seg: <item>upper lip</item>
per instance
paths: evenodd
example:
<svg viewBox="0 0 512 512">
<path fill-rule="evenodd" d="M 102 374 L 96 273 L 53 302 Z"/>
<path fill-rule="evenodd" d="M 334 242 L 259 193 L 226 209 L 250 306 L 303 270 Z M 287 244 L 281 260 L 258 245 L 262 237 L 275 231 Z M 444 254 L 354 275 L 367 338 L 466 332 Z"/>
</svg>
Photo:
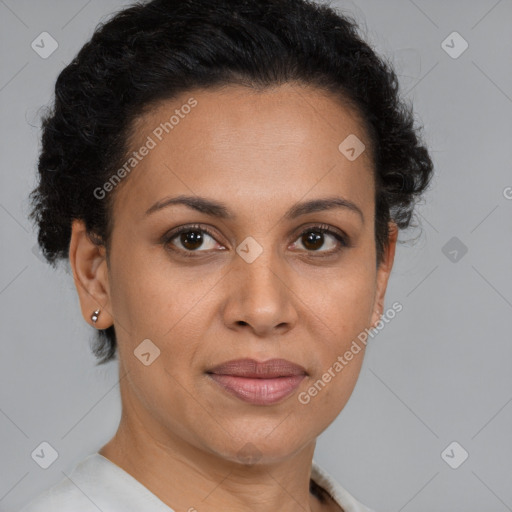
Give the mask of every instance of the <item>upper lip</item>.
<svg viewBox="0 0 512 512">
<path fill-rule="evenodd" d="M 307 375 L 305 368 L 297 364 L 285 359 L 271 359 L 261 362 L 248 358 L 227 361 L 208 370 L 206 372 L 221 375 L 229 375 L 250 378 L 271 378 L 292 376 L 301 375 Z"/>
</svg>

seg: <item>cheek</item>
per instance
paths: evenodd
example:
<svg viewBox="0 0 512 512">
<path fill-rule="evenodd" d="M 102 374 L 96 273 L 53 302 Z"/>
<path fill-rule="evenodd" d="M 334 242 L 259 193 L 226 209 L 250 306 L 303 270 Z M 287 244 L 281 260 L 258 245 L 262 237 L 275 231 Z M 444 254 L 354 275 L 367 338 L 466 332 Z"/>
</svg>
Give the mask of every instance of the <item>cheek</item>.
<svg viewBox="0 0 512 512">
<path fill-rule="evenodd" d="M 133 340 L 148 338 L 160 338 L 172 328 L 200 298 L 198 290 L 194 291 L 194 284 L 184 282 L 183 273 L 176 269 L 172 269 L 164 257 L 163 250 L 159 247 L 155 247 L 150 251 L 142 248 L 142 244 L 129 246 L 129 240 L 120 236 L 117 241 L 117 245 L 115 253 L 111 259 L 112 264 L 110 289 L 113 314 L 122 329 L 126 331 Z"/>
<path fill-rule="evenodd" d="M 325 371 L 319 374 L 316 379 L 312 379 L 308 386 L 297 395 L 298 406 L 298 410 L 301 417 L 299 422 L 314 424 L 317 431 L 321 432 L 331 424 L 338 416 L 348 402 L 353 391 L 359 375 L 363 356 L 363 349 L 360 353 L 338 372 L 334 369 L 334 365 L 324 368 Z"/>
<path fill-rule="evenodd" d="M 143 341 L 149 339 L 159 353 L 141 385 L 147 386 L 148 379 L 155 388 L 171 377 L 165 374 L 157 374 L 153 367 L 160 366 L 184 381 L 189 379 L 189 373 L 201 340 L 204 340 L 203 331 L 211 315 L 212 308 L 207 291 L 213 288 L 219 277 L 211 274 L 200 279 L 193 272 L 185 272 L 171 266 L 160 258 L 150 258 L 147 254 L 140 257 L 134 252 L 116 265 L 111 290 L 113 312 L 116 319 L 120 354 L 124 351 L 125 363 L 135 371 L 141 371 L 139 362 L 133 355 Z"/>
<path fill-rule="evenodd" d="M 341 266 L 329 275 L 325 275 L 320 279 L 311 279 L 305 282 L 302 286 L 301 294 L 312 313 L 312 317 L 317 317 L 319 322 L 323 323 L 326 333 L 330 333 L 330 337 L 343 343 L 363 330 L 370 324 L 376 289 L 376 272 L 368 266 L 358 264 Z M 337 348 L 341 348 L 337 342 Z"/>
<path fill-rule="evenodd" d="M 316 333 L 314 337 L 316 345 L 315 354 L 310 358 L 316 361 L 307 389 L 299 402 L 310 410 L 317 409 L 320 415 L 327 414 L 326 425 L 336 417 L 348 400 L 355 386 L 363 361 L 366 346 L 367 330 L 370 324 L 375 290 L 375 274 L 370 267 L 355 266 L 344 276 L 333 277 L 324 288 L 322 293 L 318 290 L 310 299 L 308 305 L 313 313 L 309 317 L 314 324 L 309 328 Z"/>
<path fill-rule="evenodd" d="M 348 401 L 353 391 L 359 376 L 364 357 L 366 346 L 365 330 L 368 326 L 368 315 L 361 313 L 354 301 L 344 301 L 340 299 L 340 310 L 333 314 L 334 319 L 331 323 L 329 329 L 321 331 L 328 333 L 329 338 L 317 335 L 315 341 L 316 345 L 315 354 L 310 354 L 310 359 L 315 361 L 308 383 L 304 390 L 297 398 L 300 404 L 304 405 L 304 417 L 321 419 L 325 428 L 337 417 Z M 361 300 L 360 304 L 368 309 L 368 300 Z"/>
</svg>

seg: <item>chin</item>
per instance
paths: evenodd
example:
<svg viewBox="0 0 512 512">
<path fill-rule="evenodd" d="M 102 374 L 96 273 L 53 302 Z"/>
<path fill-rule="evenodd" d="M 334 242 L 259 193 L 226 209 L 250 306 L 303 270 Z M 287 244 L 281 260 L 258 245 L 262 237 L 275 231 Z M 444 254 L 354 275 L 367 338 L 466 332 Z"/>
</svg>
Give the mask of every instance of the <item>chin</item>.
<svg viewBox="0 0 512 512">
<path fill-rule="evenodd" d="M 247 435 L 240 439 L 234 440 L 229 446 L 225 446 L 221 449 L 212 449 L 216 454 L 226 460 L 232 462 L 245 466 L 264 465 L 271 464 L 285 460 L 293 456 L 307 445 L 307 442 L 301 443 L 291 443 L 290 436 L 277 435 L 272 438 L 272 434 L 268 435 L 259 433 L 253 436 Z"/>
</svg>

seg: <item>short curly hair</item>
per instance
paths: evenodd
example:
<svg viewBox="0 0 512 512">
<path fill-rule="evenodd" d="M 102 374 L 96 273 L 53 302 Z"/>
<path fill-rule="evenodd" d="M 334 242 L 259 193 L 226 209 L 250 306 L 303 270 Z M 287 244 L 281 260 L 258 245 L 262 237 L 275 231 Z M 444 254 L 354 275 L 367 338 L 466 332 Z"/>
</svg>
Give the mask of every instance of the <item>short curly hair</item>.
<svg viewBox="0 0 512 512">
<path fill-rule="evenodd" d="M 54 101 L 42 118 L 42 146 L 38 162 L 39 182 L 30 195 L 32 209 L 28 217 L 38 225 L 38 242 L 47 261 L 55 268 L 57 260 L 68 258 L 72 219 L 83 219 L 90 236 L 108 250 L 112 226 L 111 212 L 115 195 L 112 191 L 105 200 L 99 200 L 94 193 L 126 159 L 136 120 L 158 102 L 171 99 L 188 90 L 234 84 L 260 89 L 293 82 L 317 87 L 334 94 L 346 104 L 352 106 L 364 124 L 372 150 L 375 181 L 375 237 L 378 266 L 387 244 L 391 219 L 401 230 L 410 226 L 416 201 L 428 187 L 433 171 L 433 163 L 415 125 L 412 107 L 400 100 L 398 80 L 391 63 L 376 54 L 358 33 L 357 21 L 326 5 L 304 0 L 154 0 L 146 3 L 136 3 L 116 13 L 107 21 L 99 24 L 91 38 L 56 79 Z M 101 364 L 116 358 L 116 331 L 112 326 L 98 331 L 93 352 Z"/>
</svg>

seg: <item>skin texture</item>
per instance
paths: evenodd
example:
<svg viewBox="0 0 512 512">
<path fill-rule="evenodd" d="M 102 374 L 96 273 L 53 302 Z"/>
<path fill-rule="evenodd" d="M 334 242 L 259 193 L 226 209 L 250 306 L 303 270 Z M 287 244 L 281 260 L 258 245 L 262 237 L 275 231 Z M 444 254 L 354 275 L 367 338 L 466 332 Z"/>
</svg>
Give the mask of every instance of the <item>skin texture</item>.
<svg viewBox="0 0 512 512">
<path fill-rule="evenodd" d="M 317 381 L 350 346 L 359 333 L 377 323 L 384 310 L 384 296 L 395 253 L 397 230 L 392 229 L 384 261 L 377 270 L 374 227 L 374 184 L 369 150 L 351 162 L 337 148 L 350 133 L 368 142 L 359 120 L 334 97 L 316 88 L 287 84 L 261 92 L 235 85 L 216 90 L 196 90 L 161 104 L 137 121 L 133 149 L 138 149 L 155 129 L 192 96 L 198 105 L 158 143 L 116 189 L 111 252 L 107 261 L 104 248 L 91 243 L 80 220 L 74 220 L 69 255 L 84 319 L 101 330 L 114 324 L 118 339 L 123 414 L 117 434 L 100 452 L 127 471 L 176 511 L 232 510 L 257 512 L 341 510 L 331 502 L 323 503 L 309 493 L 310 470 L 317 436 L 333 422 L 349 399 L 360 373 L 364 349 L 305 406 L 296 397 Z M 304 366 L 309 373 L 293 395 L 274 405 L 252 405 L 226 393 L 204 373 L 207 369 L 228 360 L 247 357 L 257 359 L 284 358 Z M 161 199 L 181 195 L 204 196 L 224 203 L 236 218 L 223 220 L 177 204 L 145 216 L 145 211 Z M 365 219 L 348 208 L 320 211 L 289 220 L 283 216 L 296 203 L 338 195 L 358 205 Z M 216 237 L 206 234 L 191 258 L 179 255 L 187 250 L 177 237 L 165 247 L 161 238 L 177 226 L 200 224 L 211 229 Z M 351 245 L 345 248 L 329 233 L 314 248 L 300 232 L 323 224 L 346 233 Z M 133 352 L 144 339 L 150 339 L 162 353 L 151 365 L 145 367 Z M 264 250 L 250 265 L 236 253 L 236 247 L 250 235 Z M 252 449 L 258 461 L 246 464 L 239 454 Z M 91 313 L 101 307 L 98 323 L 92 324 Z M 328 258 L 321 255 L 339 249 Z"/>
</svg>

